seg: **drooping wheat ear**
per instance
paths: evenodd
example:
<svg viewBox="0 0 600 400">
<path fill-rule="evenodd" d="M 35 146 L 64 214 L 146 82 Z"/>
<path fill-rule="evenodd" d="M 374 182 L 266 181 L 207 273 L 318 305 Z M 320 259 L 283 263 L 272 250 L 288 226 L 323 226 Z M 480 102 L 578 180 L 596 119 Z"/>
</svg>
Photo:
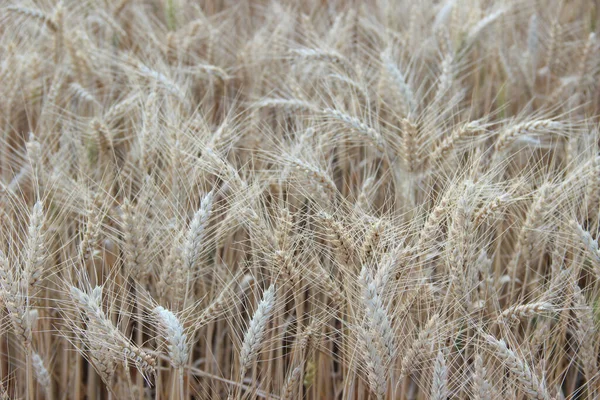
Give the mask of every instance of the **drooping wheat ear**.
<svg viewBox="0 0 600 400">
<path fill-rule="evenodd" d="M 496 153 L 501 153 L 507 149 L 519 138 L 533 133 L 559 129 L 561 127 L 561 123 L 550 119 L 545 119 L 543 120 L 534 120 L 515 124 L 502 131 L 496 142 L 495 147 Z"/>
<path fill-rule="evenodd" d="M 358 331 L 359 339 L 363 354 L 363 358 L 366 364 L 368 381 L 372 392 L 377 396 L 377 399 L 383 399 L 387 390 L 387 383 L 388 375 L 384 360 L 382 360 L 381 353 L 379 349 L 379 344 L 373 334 L 374 333 L 373 329 L 368 329 L 363 326 L 359 326 Z"/>
<path fill-rule="evenodd" d="M 373 146 L 381 153 L 385 153 L 385 143 L 380 133 L 359 119 L 351 116 L 338 110 L 329 108 L 322 109 L 322 114 L 328 117 L 332 118 L 341 122 L 352 128 L 352 130 L 367 138 Z"/>
<path fill-rule="evenodd" d="M 40 10 L 23 7 L 17 6 L 10 6 L 6 8 L 7 11 L 22 15 L 28 18 L 35 19 L 45 24 L 52 32 L 58 32 L 58 27 L 50 17 Z"/>
<path fill-rule="evenodd" d="M 263 344 L 263 339 L 268 322 L 272 314 L 275 303 L 275 286 L 271 285 L 264 293 L 261 301 L 258 305 L 256 310 L 250 322 L 247 332 L 246 332 L 240 353 L 240 362 L 241 368 L 239 377 L 243 378 L 248 370 L 255 360 Z"/>
<path fill-rule="evenodd" d="M 292 400 L 297 385 L 303 369 L 303 366 L 298 366 L 290 373 L 288 378 L 286 381 L 285 385 L 282 390 L 281 395 L 281 400 Z"/>
<path fill-rule="evenodd" d="M 51 378 L 49 373 L 45 366 L 43 361 L 37 352 L 33 351 L 32 354 L 32 363 L 36 378 L 40 387 L 47 393 L 51 388 Z"/>
<path fill-rule="evenodd" d="M 152 80 L 161 85 L 164 90 L 172 95 L 183 103 L 185 103 L 185 92 L 182 87 L 169 78 L 164 74 L 151 68 L 144 64 L 140 61 L 138 61 L 137 64 L 138 69 L 141 75 Z"/>
<path fill-rule="evenodd" d="M 514 376 L 521 385 L 523 390 L 534 399 L 545 400 L 549 400 L 550 397 L 545 386 L 545 383 L 537 377 L 535 373 L 532 372 L 528 364 L 524 361 L 511 350 L 507 346 L 504 340 L 499 340 L 490 335 L 486 335 L 485 338 L 488 343 L 494 348 L 497 356 L 501 359 L 503 363 Z"/>
<path fill-rule="evenodd" d="M 491 25 L 499 18 L 508 11 L 510 7 L 504 8 L 499 8 L 480 19 L 469 29 L 465 41 L 466 46 L 469 46 L 479 38 L 482 31 Z"/>
<path fill-rule="evenodd" d="M 362 290 L 362 302 L 365 309 L 365 314 L 368 326 L 372 327 L 373 333 L 373 340 L 377 341 L 379 345 L 383 345 L 385 352 L 384 362 L 389 362 L 394 358 L 396 351 L 394 340 L 394 332 L 392 328 L 386 307 L 383 304 L 380 293 L 378 293 L 376 284 L 367 268 L 363 266 L 358 280 Z"/>
<path fill-rule="evenodd" d="M 594 310 L 588 304 L 579 286 L 575 285 L 574 299 L 576 304 L 575 315 L 575 330 L 574 334 L 579 345 L 578 353 L 582 369 L 587 382 L 588 391 L 593 391 L 597 393 L 597 389 L 594 388 L 598 379 L 598 372 L 597 355 L 595 349 L 594 339 L 597 331 L 594 319 Z"/>
<path fill-rule="evenodd" d="M 404 75 L 400 70 L 395 62 L 392 58 L 391 49 L 389 49 L 381 53 L 381 57 L 386 71 L 397 88 L 401 96 L 401 100 L 405 109 L 403 114 L 413 114 L 417 108 L 416 100 L 412 89 L 406 79 Z"/>
<path fill-rule="evenodd" d="M 574 230 L 576 236 L 579 241 L 584 247 L 587 253 L 590 257 L 592 261 L 594 268 L 594 272 L 597 278 L 600 279 L 600 249 L 596 240 L 594 240 L 590 233 L 581 226 L 577 221 L 573 220 L 571 224 Z"/>
<path fill-rule="evenodd" d="M 24 267 L 22 273 L 22 290 L 30 296 L 35 296 L 37 290 L 44 271 L 44 264 L 47 256 L 46 251 L 45 236 L 43 228 L 45 220 L 42 203 L 39 201 L 34 205 L 30 220 L 28 231 L 27 249 Z"/>
<path fill-rule="evenodd" d="M 232 191 L 239 191 L 240 193 L 244 193 L 248 187 L 247 182 L 240 177 L 239 173 L 230 163 L 225 160 L 216 152 L 210 148 L 205 148 L 201 154 L 206 157 L 210 163 L 214 164 L 214 166 L 218 168 L 218 173 L 223 175 L 224 180 L 226 181 L 229 186 L 231 186 Z"/>
<path fill-rule="evenodd" d="M 505 310 L 499 315 L 498 319 L 499 323 L 505 320 L 512 320 L 517 321 L 522 318 L 529 318 L 533 317 L 542 313 L 554 312 L 554 307 L 551 303 L 547 302 L 538 302 L 530 304 L 516 305 L 512 306 Z"/>
<path fill-rule="evenodd" d="M 433 371 L 432 384 L 430 395 L 431 400 L 446 400 L 448 397 L 448 391 L 447 378 L 448 370 L 446 366 L 445 358 L 443 352 L 439 350 L 435 362 Z"/>
<path fill-rule="evenodd" d="M 335 65 L 339 66 L 346 74 L 350 76 L 355 75 L 354 70 L 351 63 L 342 55 L 337 52 L 318 49 L 298 49 L 292 51 L 301 57 L 306 60 L 311 60 L 324 62 L 328 62 Z"/>
<path fill-rule="evenodd" d="M 491 392 L 490 385 L 488 381 L 486 376 L 487 372 L 485 367 L 483 358 L 481 354 L 477 353 L 474 360 L 473 383 L 473 395 L 475 399 L 482 400 L 491 400 Z"/>
<path fill-rule="evenodd" d="M 155 362 L 154 358 L 132 344 L 112 323 L 101 308 L 102 292 L 102 286 L 97 286 L 88 294 L 73 286 L 69 289 L 71 298 L 79 310 L 83 312 L 87 319 L 84 339 L 88 342 L 92 357 L 100 374 L 105 378 L 111 378 L 118 360 L 131 361 L 142 372 L 154 374 Z"/>
<path fill-rule="evenodd" d="M 268 108 L 281 109 L 291 113 L 292 112 L 296 112 L 305 111 L 317 114 L 318 110 L 313 104 L 306 101 L 295 99 L 282 99 L 270 98 L 268 99 L 264 99 L 256 103 L 255 102 L 255 107 L 260 109 L 263 108 Z"/>
<path fill-rule="evenodd" d="M 401 376 L 406 377 L 410 374 L 414 366 L 421 356 L 423 351 L 432 349 L 435 332 L 438 326 L 439 315 L 436 314 L 432 317 L 431 317 L 423 329 L 419 333 L 416 339 L 405 353 L 401 365 Z"/>
<path fill-rule="evenodd" d="M 74 82 L 70 84 L 70 88 L 77 98 L 89 103 L 94 104 L 98 104 L 98 102 L 92 93 L 90 92 L 78 83 Z"/>
<path fill-rule="evenodd" d="M 327 77 L 334 81 L 336 81 L 340 84 L 344 84 L 353 90 L 353 94 L 360 95 L 360 98 L 368 102 L 369 97 L 369 93 L 367 88 L 362 81 L 357 80 L 348 76 L 336 73 L 331 73 Z"/>
<path fill-rule="evenodd" d="M 427 161 L 429 166 L 434 167 L 437 162 L 444 159 L 454 150 L 455 146 L 472 134 L 481 130 L 482 128 L 478 121 L 471 121 L 471 122 L 464 124 L 453 130 L 451 134 L 445 138 L 435 146 L 431 152 Z"/>
<path fill-rule="evenodd" d="M 167 341 L 170 360 L 173 367 L 177 369 L 185 366 L 188 360 L 189 353 L 187 336 L 181 323 L 177 317 L 170 311 L 158 305 L 153 311 L 153 312 L 157 317 L 163 338 Z"/>
<path fill-rule="evenodd" d="M 224 69 L 218 66 L 209 64 L 198 64 L 184 71 L 188 71 L 193 74 L 202 76 L 207 77 L 215 77 L 223 81 L 227 81 L 233 77 Z"/>
<path fill-rule="evenodd" d="M 318 186 L 324 188 L 327 193 L 327 199 L 335 198 L 337 191 L 335 184 L 326 172 L 317 167 L 314 166 L 297 158 L 293 158 L 290 163 L 298 170 L 303 172 L 311 181 L 315 182 Z"/>
</svg>

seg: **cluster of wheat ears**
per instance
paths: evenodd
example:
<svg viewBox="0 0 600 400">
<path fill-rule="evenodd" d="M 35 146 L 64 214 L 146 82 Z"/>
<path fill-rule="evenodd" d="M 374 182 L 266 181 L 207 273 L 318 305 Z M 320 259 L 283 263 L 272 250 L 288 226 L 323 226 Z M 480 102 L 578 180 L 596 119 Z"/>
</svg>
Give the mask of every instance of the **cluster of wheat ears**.
<svg viewBox="0 0 600 400">
<path fill-rule="evenodd" d="M 587 0 L 472 0 L 384 1 L 203 0 L 1 1 L 0 10 L 0 393 L 2 399 L 524 399 L 594 399 L 599 397 L 600 297 L 600 167 L 599 142 L 600 87 L 599 2 Z"/>
</svg>

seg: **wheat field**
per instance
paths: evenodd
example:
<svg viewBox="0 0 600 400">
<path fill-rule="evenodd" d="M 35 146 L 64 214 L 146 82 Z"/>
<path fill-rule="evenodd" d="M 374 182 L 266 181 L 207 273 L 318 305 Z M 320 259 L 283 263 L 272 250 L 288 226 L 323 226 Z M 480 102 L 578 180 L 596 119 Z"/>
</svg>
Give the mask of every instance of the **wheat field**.
<svg viewBox="0 0 600 400">
<path fill-rule="evenodd" d="M 600 1 L 585 0 L 371 0 L 269 0 L 0 0 L 0 399 L 276 399 L 595 399 L 600 397 L 599 356 L 600 338 L 600 46 L 598 40 Z"/>
</svg>

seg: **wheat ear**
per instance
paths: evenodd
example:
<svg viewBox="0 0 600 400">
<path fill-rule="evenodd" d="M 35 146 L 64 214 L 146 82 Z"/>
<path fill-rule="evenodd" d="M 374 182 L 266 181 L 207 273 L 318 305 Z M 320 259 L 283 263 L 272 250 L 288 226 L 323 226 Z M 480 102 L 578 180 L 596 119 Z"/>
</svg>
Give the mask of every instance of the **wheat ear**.
<svg viewBox="0 0 600 400">
<path fill-rule="evenodd" d="M 240 376 L 243 377 L 256 358 L 260 350 L 264 344 L 263 341 L 267 324 L 272 314 L 275 303 L 275 286 L 271 285 L 264 293 L 261 302 L 259 303 L 246 332 L 240 353 L 240 366 L 241 364 Z"/>
<path fill-rule="evenodd" d="M 538 378 L 531 370 L 528 364 L 524 361 L 511 350 L 507 346 L 504 340 L 499 340 L 490 335 L 486 335 L 486 340 L 495 350 L 498 357 L 502 360 L 504 364 L 522 386 L 523 390 L 534 399 L 545 400 L 549 400 L 550 397 L 543 381 Z"/>
</svg>

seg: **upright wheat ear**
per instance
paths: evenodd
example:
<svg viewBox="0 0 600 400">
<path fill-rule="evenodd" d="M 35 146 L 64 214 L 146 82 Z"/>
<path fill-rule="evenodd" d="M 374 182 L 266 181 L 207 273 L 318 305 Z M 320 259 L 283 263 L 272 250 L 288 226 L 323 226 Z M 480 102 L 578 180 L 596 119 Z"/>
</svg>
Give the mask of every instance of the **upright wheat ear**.
<svg viewBox="0 0 600 400">
<path fill-rule="evenodd" d="M 240 377 L 243 377 L 258 355 L 258 353 L 264 344 L 263 340 L 268 322 L 272 314 L 275 303 L 275 286 L 271 285 L 264 293 L 261 302 L 259 303 L 246 332 L 240 353 Z"/>
<path fill-rule="evenodd" d="M 379 346 L 373 333 L 373 332 L 362 326 L 361 325 L 358 329 L 359 340 L 362 347 L 363 357 L 366 365 L 369 384 L 372 391 L 376 395 L 379 400 L 384 398 L 387 390 L 387 380 L 388 378 L 386 370 Z"/>
<path fill-rule="evenodd" d="M 49 373 L 45 366 L 43 361 L 39 354 L 33 351 L 32 356 L 32 362 L 36 377 L 41 388 L 46 392 L 51 389 L 51 378 Z"/>
<path fill-rule="evenodd" d="M 490 387 L 489 383 L 486 377 L 486 369 L 484 365 L 483 357 L 479 353 L 475 355 L 474 364 L 473 379 L 472 377 L 473 387 L 472 391 L 474 398 L 483 400 L 491 398 Z"/>
<path fill-rule="evenodd" d="M 28 232 L 27 250 L 25 262 L 22 275 L 22 290 L 30 296 L 35 296 L 39 283 L 42 277 L 46 255 L 45 244 L 45 237 L 43 227 L 45 220 L 42 203 L 38 201 L 34 205 L 30 220 Z"/>
<path fill-rule="evenodd" d="M 170 311 L 158 305 L 153 311 L 159 321 L 159 325 L 161 329 L 163 338 L 168 342 L 169 356 L 173 367 L 177 369 L 185 366 L 188 360 L 189 353 L 187 336 L 178 318 Z"/>
<path fill-rule="evenodd" d="M 187 233 L 183 251 L 183 257 L 186 268 L 190 271 L 196 266 L 200 254 L 202 242 L 204 238 L 207 224 L 211 214 L 214 196 L 212 190 L 202 198 L 200 207 L 195 213 Z"/>
<path fill-rule="evenodd" d="M 430 395 L 432 400 L 445 400 L 448 398 L 447 377 L 448 371 L 447 369 L 444 355 L 442 351 L 438 351 L 438 354 L 434 365 L 432 381 L 431 393 Z"/>
<path fill-rule="evenodd" d="M 298 383 L 302 372 L 303 367 L 299 366 L 294 369 L 289 376 L 284 387 L 282 391 L 281 400 L 292 400 L 295 389 L 295 387 Z"/>
<path fill-rule="evenodd" d="M 368 324 L 377 334 L 379 340 L 385 351 L 385 358 L 388 362 L 395 356 L 396 352 L 394 341 L 394 334 L 387 311 L 382 301 L 381 296 L 377 291 L 377 285 L 367 269 L 363 267 L 359 278 L 359 282 L 362 288 L 362 299 Z"/>
</svg>

